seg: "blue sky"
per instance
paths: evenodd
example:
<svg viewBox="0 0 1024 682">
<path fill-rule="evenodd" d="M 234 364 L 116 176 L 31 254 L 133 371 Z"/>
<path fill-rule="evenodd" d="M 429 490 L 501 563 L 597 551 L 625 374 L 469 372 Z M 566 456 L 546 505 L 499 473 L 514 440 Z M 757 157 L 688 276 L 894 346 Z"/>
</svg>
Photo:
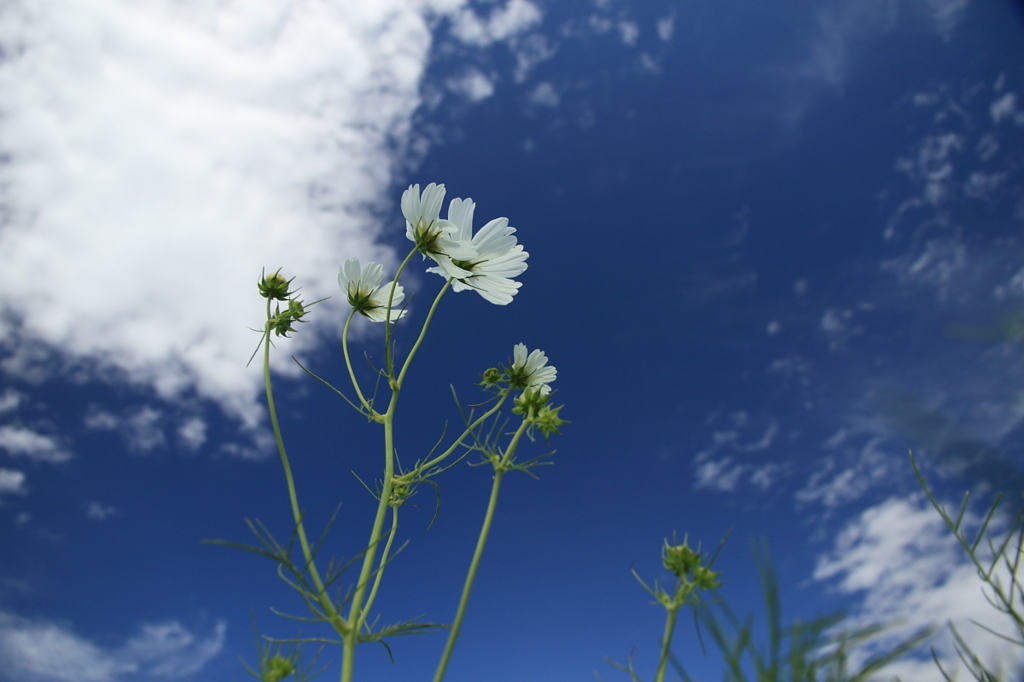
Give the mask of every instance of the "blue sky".
<svg viewBox="0 0 1024 682">
<path fill-rule="evenodd" d="M 341 385 L 344 375 L 338 336 L 348 310 L 335 279 L 347 257 L 384 262 L 386 280 L 409 248 L 398 200 L 408 184 L 445 183 L 449 197 L 473 197 L 479 222 L 506 215 L 531 258 L 514 303 L 496 307 L 469 292 L 447 295 L 411 376 L 399 418 L 399 453 L 430 446 L 445 420 L 457 419 L 448 384 L 470 402 L 480 371 L 509 359 L 516 342 L 544 349 L 558 370 L 557 396 L 570 420 L 539 480 L 509 476 L 449 680 L 617 679 L 603 659 L 635 657 L 641 675 L 652 677 L 662 619 L 629 573 L 666 580 L 658 558 L 662 539 L 677 531 L 711 547 L 733 530 L 717 564 L 727 582 L 722 594 L 738 612 L 761 612 L 749 538 L 766 537 L 778 568 L 786 617 L 808 617 L 845 606 L 856 625 L 900 618 L 889 641 L 927 623 L 955 622 L 987 656 L 1013 657 L 967 623 L 991 618 L 971 570 L 918 490 L 905 453 L 914 448 L 944 501 L 975 489 L 982 505 L 996 489 L 1020 490 L 1024 460 L 1020 317 L 1024 304 L 1024 21 L 1015 2 L 963 0 L 823 0 L 815 2 L 544 2 L 540 0 L 327 2 L 10 1 L 0 8 L 0 549 L 0 679 L 33 681 L 243 680 L 236 655 L 252 660 L 250 609 L 267 635 L 292 636 L 294 628 L 267 609 L 298 610 L 298 601 L 257 557 L 198 543 L 203 537 L 247 541 L 243 519 L 258 517 L 283 536 L 289 532 L 287 494 L 269 436 L 258 367 L 245 365 L 257 343 L 263 303 L 254 286 L 262 269 L 282 268 L 317 305 L 298 335 L 277 345 L 278 394 L 303 506 L 316 529 L 343 503 L 328 551 L 349 557 L 364 544 L 373 504 L 356 479 L 378 476 L 376 432 L 342 402 L 299 372 L 290 355 Z M 461 465 L 445 474 L 439 520 L 425 494 L 401 521 L 408 546 L 393 565 L 379 605 L 383 623 L 416 616 L 450 621 L 486 500 L 489 474 Z M 357 665 L 364 678 L 404 680 L 430 675 L 444 641 L 430 635 L 396 641 L 394 667 L 381 649 L 365 649 Z M 405 280 L 412 320 L 420 320 L 441 281 L 417 265 Z M 678 654 L 705 680 L 720 676 L 686 625 L 676 637 Z M 925 651 L 893 668 L 907 681 L 937 678 Z M 355 351 L 380 354 L 379 329 L 358 327 Z M 944 632 L 931 643 L 949 660 L 952 642 Z M 397 337 L 408 348 L 416 325 Z"/>
</svg>

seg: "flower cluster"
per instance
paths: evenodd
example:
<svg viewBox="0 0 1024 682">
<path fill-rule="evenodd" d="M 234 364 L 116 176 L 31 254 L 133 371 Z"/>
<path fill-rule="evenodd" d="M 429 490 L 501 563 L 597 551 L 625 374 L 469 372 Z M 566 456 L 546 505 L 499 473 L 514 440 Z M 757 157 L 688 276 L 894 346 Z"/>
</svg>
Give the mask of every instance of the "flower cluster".
<svg viewBox="0 0 1024 682">
<path fill-rule="evenodd" d="M 721 572 L 712 572 L 709 565 L 704 565 L 705 559 L 701 554 L 688 546 L 686 537 L 681 545 L 671 545 L 665 540 L 662 553 L 663 564 L 665 568 L 687 583 L 701 589 L 711 589 L 719 587 L 721 583 L 717 579 Z"/>
<path fill-rule="evenodd" d="M 514 347 L 514 359 L 512 364 L 505 372 L 495 369 L 484 372 L 483 385 L 496 385 L 500 382 L 506 383 L 510 389 L 523 391 L 514 401 L 513 414 L 520 414 L 531 428 L 537 428 L 546 438 L 552 434 L 560 434 L 559 427 L 570 422 L 560 419 L 559 412 L 564 406 L 554 407 L 550 406 L 551 390 L 550 385 L 557 377 L 557 371 L 555 367 L 547 365 L 547 355 L 537 348 L 528 354 L 526 346 L 520 343 Z"/>
<path fill-rule="evenodd" d="M 418 184 L 411 185 L 402 195 L 401 209 L 406 221 L 406 235 L 423 257 L 432 259 L 437 265 L 426 269 L 451 281 L 453 291 L 476 290 L 485 300 L 498 305 L 508 305 L 522 284 L 511 279 L 526 271 L 528 254 L 513 235 L 516 231 L 504 217 L 489 221 L 474 235 L 472 225 L 475 203 L 470 199 L 455 198 L 450 202 L 446 218 L 440 217 L 446 191 L 444 185 L 431 183 L 421 191 Z M 338 282 L 355 311 L 374 321 L 397 320 L 406 312 L 399 309 L 404 297 L 403 286 L 391 282 L 381 286 L 383 267 L 369 262 L 364 270 L 355 258 L 346 261 L 339 271 Z"/>
<path fill-rule="evenodd" d="M 453 291 L 475 290 L 486 300 L 494 304 L 505 305 L 511 302 L 522 283 L 511 280 L 526 270 L 528 254 L 513 235 L 516 229 L 509 226 L 508 219 L 503 217 L 489 221 L 474 236 L 472 226 L 475 203 L 470 199 L 455 198 L 450 202 L 447 221 L 436 221 L 445 224 L 448 238 L 457 245 L 459 256 L 451 252 L 434 254 L 423 252 L 439 263 L 427 271 L 452 279 Z M 418 185 L 406 190 L 406 195 L 418 193 Z M 439 189 L 443 198 L 443 186 Z M 407 222 L 411 218 L 406 214 Z"/>
<path fill-rule="evenodd" d="M 296 331 L 292 325 L 296 322 L 306 322 L 301 318 L 307 315 L 307 311 L 303 302 L 295 296 L 296 292 L 289 289 L 293 279 L 287 279 L 278 271 L 270 275 L 263 275 L 258 284 L 260 294 L 265 298 L 275 301 L 287 301 L 288 305 L 283 311 L 278 303 L 272 316 L 268 320 L 266 327 L 267 332 L 272 332 L 278 336 L 287 338 L 288 334 Z"/>
</svg>

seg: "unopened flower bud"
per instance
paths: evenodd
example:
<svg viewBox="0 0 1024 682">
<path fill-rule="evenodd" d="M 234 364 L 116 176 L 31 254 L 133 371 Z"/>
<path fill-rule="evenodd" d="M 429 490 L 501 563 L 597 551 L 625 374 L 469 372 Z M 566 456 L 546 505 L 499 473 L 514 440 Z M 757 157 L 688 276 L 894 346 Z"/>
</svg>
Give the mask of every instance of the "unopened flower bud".
<svg viewBox="0 0 1024 682">
<path fill-rule="evenodd" d="M 685 536 L 683 545 L 669 545 L 666 539 L 664 544 L 662 557 L 665 568 L 680 578 L 701 589 L 710 589 L 719 587 L 721 583 L 716 580 L 720 573 L 711 571 L 709 567 L 703 565 L 704 559 L 699 552 L 692 549 L 688 546 Z"/>
<path fill-rule="evenodd" d="M 684 537 L 684 544 L 672 546 L 668 544 L 666 539 L 663 550 L 663 563 L 666 569 L 672 572 L 678 577 L 684 577 L 700 564 L 700 556 L 688 546 L 686 539 Z"/>
<path fill-rule="evenodd" d="M 503 377 L 503 373 L 497 368 L 490 368 L 482 374 L 482 380 L 479 385 L 489 388 L 494 388 L 498 387 Z"/>
<path fill-rule="evenodd" d="M 714 572 L 705 566 L 697 566 L 694 570 L 693 584 L 702 589 L 712 589 L 721 586 L 721 582 L 716 579 L 722 572 Z"/>
<path fill-rule="evenodd" d="M 552 434 L 561 435 L 558 427 L 571 422 L 560 419 L 559 412 L 565 405 L 555 408 L 545 405 L 539 409 L 533 421 L 546 439 Z"/>
<path fill-rule="evenodd" d="M 272 274 L 264 276 L 259 283 L 258 286 L 260 293 L 263 297 L 281 301 L 286 300 L 293 292 L 288 291 L 292 280 L 287 279 L 278 271 Z"/>
<path fill-rule="evenodd" d="M 545 406 L 551 397 L 539 388 L 531 388 L 526 389 L 521 395 L 515 398 L 515 405 L 511 411 L 515 414 L 523 414 L 525 419 L 529 422 L 534 421 L 541 408 Z"/>
<path fill-rule="evenodd" d="M 266 661 L 266 668 L 261 675 L 263 682 L 279 682 L 294 673 L 296 669 L 292 659 L 283 658 L 279 653 Z"/>
</svg>

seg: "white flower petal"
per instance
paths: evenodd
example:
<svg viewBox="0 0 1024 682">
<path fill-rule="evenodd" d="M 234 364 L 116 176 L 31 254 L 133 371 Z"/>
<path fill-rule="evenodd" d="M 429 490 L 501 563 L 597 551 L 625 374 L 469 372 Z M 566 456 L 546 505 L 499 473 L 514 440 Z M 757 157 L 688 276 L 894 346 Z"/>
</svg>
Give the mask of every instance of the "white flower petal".
<svg viewBox="0 0 1024 682">
<path fill-rule="evenodd" d="M 522 385 L 539 390 L 542 395 L 547 395 L 551 390 L 549 384 L 557 378 L 557 371 L 555 367 L 547 365 L 547 356 L 543 351 L 536 349 L 527 355 L 527 349 L 525 345 L 520 343 L 514 347 L 514 360 L 509 370 L 509 374 Z"/>
<path fill-rule="evenodd" d="M 346 293 L 349 303 L 361 314 L 374 321 L 385 321 L 388 317 L 388 298 L 391 297 L 392 310 L 389 318 L 393 321 L 402 317 L 406 311 L 400 309 L 404 296 L 404 289 L 400 284 L 395 285 L 393 297 L 391 291 L 393 282 L 380 286 L 383 270 L 383 265 L 371 262 L 362 269 L 357 258 L 352 258 L 345 261 L 339 270 L 338 281 L 340 288 Z"/>
</svg>

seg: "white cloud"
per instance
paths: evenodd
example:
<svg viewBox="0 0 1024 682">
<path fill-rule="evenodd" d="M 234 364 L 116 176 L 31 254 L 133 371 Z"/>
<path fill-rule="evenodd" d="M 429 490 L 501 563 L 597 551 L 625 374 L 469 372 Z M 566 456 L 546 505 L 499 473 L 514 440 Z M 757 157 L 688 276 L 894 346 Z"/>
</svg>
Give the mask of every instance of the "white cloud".
<svg viewBox="0 0 1024 682">
<path fill-rule="evenodd" d="M 784 467 L 777 463 L 771 462 L 755 469 L 750 476 L 750 480 L 752 484 L 758 487 L 763 491 L 766 491 L 774 485 L 784 471 Z"/>
<path fill-rule="evenodd" d="M 516 66 L 513 74 L 515 82 L 519 83 L 523 82 L 537 65 L 551 58 L 557 52 L 557 45 L 552 43 L 543 34 L 533 33 L 517 41 L 514 49 L 516 61 Z"/>
<path fill-rule="evenodd" d="M 896 164 L 897 170 L 905 174 L 912 180 L 923 185 L 922 199 L 932 205 L 937 205 L 952 195 L 954 168 L 951 159 L 952 153 L 961 151 L 964 145 L 964 137 L 951 132 L 927 136 L 920 142 L 915 155 L 899 157 Z"/>
<path fill-rule="evenodd" d="M 40 434 L 30 429 L 17 426 L 5 425 L 0 427 L 0 448 L 5 449 L 10 455 L 25 456 L 36 461 L 61 462 L 69 460 L 72 455 L 54 437 Z"/>
<path fill-rule="evenodd" d="M 486 19 L 481 18 L 472 9 L 464 8 L 454 16 L 452 23 L 452 32 L 458 39 L 467 44 L 482 47 L 490 45 L 495 42 L 508 40 L 528 30 L 540 22 L 543 16 L 541 10 L 529 0 L 509 0 L 504 5 L 494 8 Z"/>
<path fill-rule="evenodd" d="M 974 650 L 994 666 L 997 659 L 1007 663 L 1018 660 L 1016 648 L 985 632 L 971 621 L 1008 634 L 1007 624 L 986 601 L 975 569 L 934 509 L 919 496 L 910 500 L 892 498 L 867 510 L 851 521 L 837 537 L 833 548 L 818 560 L 813 578 L 820 581 L 834 581 L 839 592 L 863 595 L 860 607 L 844 625 L 858 627 L 885 622 L 897 624 L 878 642 L 879 650 L 893 645 L 902 637 L 930 624 L 943 626 L 951 621 Z M 932 660 L 923 658 L 919 660 L 906 659 L 885 670 L 887 675 L 897 675 L 905 680 L 940 678 Z M 948 669 L 959 667 L 947 627 L 930 641 Z M 862 657 L 871 653 L 863 650 L 858 655 Z"/>
<path fill-rule="evenodd" d="M 659 37 L 663 41 L 670 41 L 674 33 L 674 24 L 675 18 L 673 14 L 667 17 L 659 19 L 656 24 L 656 31 Z"/>
<path fill-rule="evenodd" d="M 969 198 L 985 199 L 991 197 L 995 192 L 1004 182 L 1008 176 L 1007 172 L 997 173 L 988 173 L 974 172 L 969 177 L 964 186 L 964 195 Z"/>
<path fill-rule="evenodd" d="M 1024 298 L 1024 266 L 1005 282 L 996 286 L 993 292 L 993 296 L 996 300 L 1003 301 L 1012 296 Z"/>
<path fill-rule="evenodd" d="M 1016 106 L 1016 95 L 1013 93 L 1006 93 L 991 103 L 989 111 L 992 118 L 993 122 L 998 123 L 1005 119 L 1011 120 L 1018 125 L 1024 125 L 1024 113 L 1018 112 Z"/>
<path fill-rule="evenodd" d="M 432 37 L 424 14 L 458 9 L 459 0 L 379 0 L 372 3 L 324 3 L 311 0 L 203 5 L 162 0 L 129 4 L 118 0 L 31 2 L 7 2 L 0 42 L 6 58 L 0 63 L 0 152 L 7 160 L 0 169 L 0 198 L 9 210 L 0 238 L 6 266 L 0 272 L 0 339 L 11 354 L 4 367 L 26 373 L 60 365 L 45 348 L 56 349 L 57 356 L 82 360 L 100 376 L 118 375 L 172 400 L 193 390 L 253 428 L 263 415 L 257 396 L 259 372 L 244 366 L 259 337 L 247 328 L 259 325 L 263 307 L 254 285 L 261 268 L 285 267 L 309 300 L 336 293 L 335 272 L 344 258 L 354 256 L 391 262 L 391 252 L 374 243 L 382 228 L 364 207 L 399 200 L 384 193 L 419 100 L 418 87 Z M 524 0 L 513 0 L 487 23 L 488 35 L 505 36 L 539 19 L 539 9 Z M 339 309 L 337 300 L 316 307 L 311 324 L 280 353 L 282 370 L 295 370 L 286 357 L 316 342 L 315 328 L 326 334 Z"/>
<path fill-rule="evenodd" d="M 0 495 L 7 494 L 18 494 L 22 495 L 26 493 L 25 482 L 25 475 L 22 471 L 0 468 Z"/>
<path fill-rule="evenodd" d="M 491 96 L 494 91 L 494 86 L 490 79 L 478 69 L 470 68 L 458 77 L 449 79 L 447 83 L 449 89 L 462 95 L 471 101 L 476 102 Z"/>
<path fill-rule="evenodd" d="M 86 510 L 86 518 L 101 521 L 105 520 L 116 513 L 116 509 L 111 505 L 107 505 L 97 501 L 93 500 L 87 503 Z"/>
<path fill-rule="evenodd" d="M 750 466 L 735 463 L 731 457 L 724 457 L 717 460 L 700 462 L 696 467 L 696 480 L 695 489 L 705 488 L 721 492 L 727 492 L 735 490 L 741 476 L 749 470 Z"/>
<path fill-rule="evenodd" d="M 144 406 L 133 413 L 128 419 L 126 433 L 130 447 L 135 450 L 146 452 L 165 445 L 166 440 L 159 424 L 163 413 L 148 406 Z"/>
<path fill-rule="evenodd" d="M 207 426 L 205 421 L 199 417 L 192 417 L 185 420 L 178 428 L 178 436 L 187 449 L 194 452 L 198 450 L 205 442 L 207 437 L 206 432 Z"/>
<path fill-rule="evenodd" d="M 118 648 L 101 647 L 79 636 L 68 626 L 43 620 L 31 620 L 0 611 L 0 657 L 5 661 L 0 671 L 0 679 L 12 682 L 115 682 L 127 675 L 143 674 L 147 677 L 181 678 L 199 671 L 222 649 L 226 632 L 225 623 L 218 622 L 209 636 L 200 640 L 175 621 L 142 626 L 140 633 Z"/>
<path fill-rule="evenodd" d="M 640 31 L 639 27 L 635 22 L 627 21 L 619 21 L 618 27 L 623 44 L 629 46 L 635 46 L 639 36 Z"/>
<path fill-rule="evenodd" d="M 4 392 L 0 397 L 0 413 L 9 412 L 17 409 L 21 402 L 21 394 L 12 389 L 8 388 Z"/>
<path fill-rule="evenodd" d="M 887 260 L 882 263 L 882 269 L 894 274 L 900 282 L 910 282 L 928 285 L 935 288 L 937 300 L 941 302 L 947 300 L 953 287 L 954 278 L 959 274 L 969 270 L 973 264 L 969 262 L 967 247 L 959 236 L 928 240 L 917 254 L 912 252 L 903 257 Z"/>
<path fill-rule="evenodd" d="M 801 121 L 821 87 L 841 90 L 865 49 L 878 39 L 910 23 L 920 23 L 946 38 L 958 25 L 969 0 L 912 0 L 906 4 L 898 0 L 827 0 L 819 4 L 816 13 L 816 28 L 808 41 L 806 58 L 788 70 L 793 79 L 794 96 L 783 116 L 783 121 L 792 126 Z"/>
<path fill-rule="evenodd" d="M 852 309 L 829 308 L 824 313 L 818 325 L 819 332 L 827 340 L 829 349 L 833 351 L 846 349 L 846 344 L 855 336 L 861 335 L 864 331 L 860 325 L 851 325 L 850 322 L 854 314 Z"/>
<path fill-rule="evenodd" d="M 68 630 L 52 623 L 34 622 L 0 613 L 0 651 L 6 664 L 0 674 L 12 682 L 16 680 L 47 682 L 106 682 L 115 679 L 115 675 L 132 670 L 93 644 L 78 637 Z"/>
<path fill-rule="evenodd" d="M 751 458 L 751 453 L 760 453 L 770 448 L 779 432 L 779 426 L 775 420 L 770 420 L 759 437 L 756 430 L 749 440 L 744 437 L 752 427 L 750 414 L 742 410 L 727 415 L 733 428 L 712 431 L 712 443 L 694 457 L 695 489 L 705 488 L 721 492 L 733 491 L 742 483 L 749 483 L 763 490 L 770 488 L 785 472 L 785 467 L 777 462 L 764 462 L 758 454 Z M 709 418 L 709 423 L 717 421 L 717 414 Z"/>
<path fill-rule="evenodd" d="M 164 415 L 160 410 L 148 405 L 128 408 L 122 417 L 100 410 L 92 412 L 86 416 L 84 423 L 88 429 L 117 431 L 121 436 L 130 450 L 140 453 L 148 452 L 165 446 L 167 441 L 163 428 Z"/>
<path fill-rule="evenodd" d="M 529 98 L 532 103 L 553 108 L 558 107 L 560 102 L 560 98 L 556 90 L 550 83 L 545 81 L 538 84 L 531 93 Z"/>
<path fill-rule="evenodd" d="M 195 636 L 175 621 L 169 621 L 164 623 L 144 625 L 140 634 L 128 641 L 118 654 L 119 658 L 129 660 L 143 669 L 148 676 L 178 678 L 193 674 L 202 669 L 208 661 L 218 654 L 223 645 L 226 632 L 226 624 L 218 621 L 213 634 L 206 639 L 196 640 Z"/>
<path fill-rule="evenodd" d="M 816 468 L 802 488 L 795 493 L 795 499 L 802 503 L 816 502 L 831 510 L 856 500 L 868 493 L 877 490 L 896 475 L 901 460 L 895 459 L 891 449 L 885 447 L 889 439 L 889 433 L 878 419 L 860 418 L 824 441 L 821 445 L 828 454 L 820 458 Z"/>
</svg>

